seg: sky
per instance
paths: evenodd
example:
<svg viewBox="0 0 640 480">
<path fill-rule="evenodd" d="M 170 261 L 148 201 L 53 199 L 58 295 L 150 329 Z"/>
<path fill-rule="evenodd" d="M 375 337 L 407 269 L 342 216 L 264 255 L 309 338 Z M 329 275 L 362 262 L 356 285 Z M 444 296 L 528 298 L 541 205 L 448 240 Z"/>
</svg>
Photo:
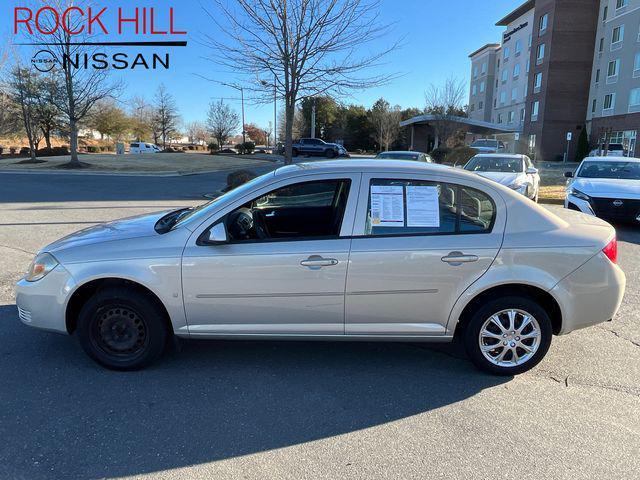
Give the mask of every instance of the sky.
<svg viewBox="0 0 640 480">
<path fill-rule="evenodd" d="M 385 68 L 392 72 L 399 72 L 401 76 L 384 86 L 354 93 L 341 101 L 369 106 L 381 97 L 404 108 L 413 107 L 424 108 L 424 93 L 430 84 L 438 85 L 451 76 L 468 81 L 470 70 L 468 54 L 485 44 L 499 41 L 503 27 L 496 27 L 494 23 L 521 4 L 523 0 L 381 0 L 380 20 L 392 25 L 389 35 L 365 46 L 373 51 L 381 49 L 398 39 L 403 37 L 403 46 L 387 56 Z M 106 41 L 137 40 L 158 40 L 160 36 L 130 37 L 117 35 L 114 17 L 119 6 L 131 13 L 134 7 L 155 7 L 158 20 L 158 29 L 168 26 L 169 7 L 174 7 L 174 27 L 189 33 L 160 40 L 187 40 L 188 46 L 184 48 L 171 48 L 171 68 L 167 70 L 128 70 L 120 76 L 126 83 L 126 88 L 120 99 L 124 102 L 133 96 L 142 96 L 151 100 L 158 86 L 163 83 L 176 100 L 184 123 L 206 119 L 207 106 L 211 100 L 223 98 L 240 110 L 239 92 L 208 79 L 232 83 L 236 77 L 232 73 L 223 71 L 220 66 L 206 59 L 218 53 L 200 43 L 205 33 L 215 34 L 216 26 L 204 9 L 219 17 L 214 0 L 181 0 L 135 1 L 93 0 L 93 5 L 107 7 L 105 22 L 110 33 L 102 39 Z M 8 39 L 14 43 L 29 41 L 28 35 L 13 35 L 14 8 L 48 3 L 40 0 L 3 0 L 0 15 L 0 38 Z M 273 105 L 259 105 L 246 101 L 245 106 L 246 122 L 266 126 L 273 118 Z M 16 47 L 27 59 L 33 55 L 33 47 Z M 135 51 L 120 47 L 118 51 L 133 53 Z M 144 52 L 153 53 L 153 48 L 145 48 Z"/>
</svg>

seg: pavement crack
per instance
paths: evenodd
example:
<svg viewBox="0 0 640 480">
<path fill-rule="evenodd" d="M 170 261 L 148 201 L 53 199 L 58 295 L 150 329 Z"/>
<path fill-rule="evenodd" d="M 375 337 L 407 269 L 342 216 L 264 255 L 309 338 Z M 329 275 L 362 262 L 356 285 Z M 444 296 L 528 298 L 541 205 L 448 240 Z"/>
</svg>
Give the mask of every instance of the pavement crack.
<svg viewBox="0 0 640 480">
<path fill-rule="evenodd" d="M 637 342 L 624 336 L 618 332 L 614 330 L 608 329 L 603 327 L 599 327 L 600 329 L 610 333 L 621 339 L 625 340 L 635 346 L 640 348 L 640 342 Z"/>
<path fill-rule="evenodd" d="M 8 249 L 17 251 L 31 255 L 35 255 L 35 253 L 30 251 L 26 250 L 20 248 L 2 244 L 0 244 L 0 247 L 6 248 Z"/>
</svg>

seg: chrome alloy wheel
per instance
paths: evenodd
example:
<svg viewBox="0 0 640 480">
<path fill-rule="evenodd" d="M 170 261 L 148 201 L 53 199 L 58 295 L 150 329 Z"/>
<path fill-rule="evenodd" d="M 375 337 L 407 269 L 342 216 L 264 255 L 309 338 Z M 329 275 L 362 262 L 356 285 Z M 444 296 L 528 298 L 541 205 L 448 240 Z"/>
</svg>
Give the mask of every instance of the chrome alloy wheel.
<svg viewBox="0 0 640 480">
<path fill-rule="evenodd" d="M 534 356 L 540 346 L 541 334 L 541 328 L 534 316 L 523 310 L 517 309 L 506 309 L 492 315 L 483 324 L 478 337 L 481 352 L 485 358 L 495 365 L 503 367 L 514 367 L 524 364 Z"/>
</svg>

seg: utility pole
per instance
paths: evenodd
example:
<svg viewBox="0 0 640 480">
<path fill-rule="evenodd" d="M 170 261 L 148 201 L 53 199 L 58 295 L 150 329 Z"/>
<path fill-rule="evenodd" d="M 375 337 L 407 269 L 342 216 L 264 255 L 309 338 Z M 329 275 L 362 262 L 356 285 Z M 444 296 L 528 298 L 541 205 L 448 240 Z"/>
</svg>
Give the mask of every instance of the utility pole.
<svg viewBox="0 0 640 480">
<path fill-rule="evenodd" d="M 274 142 L 273 140 L 274 149 L 277 143 L 277 96 L 276 81 L 277 79 L 274 73 L 274 117 L 273 134 Z"/>
<path fill-rule="evenodd" d="M 311 124 L 311 138 L 316 138 L 315 132 L 316 128 L 316 107 L 315 98 L 312 98 L 312 103 Z"/>
</svg>

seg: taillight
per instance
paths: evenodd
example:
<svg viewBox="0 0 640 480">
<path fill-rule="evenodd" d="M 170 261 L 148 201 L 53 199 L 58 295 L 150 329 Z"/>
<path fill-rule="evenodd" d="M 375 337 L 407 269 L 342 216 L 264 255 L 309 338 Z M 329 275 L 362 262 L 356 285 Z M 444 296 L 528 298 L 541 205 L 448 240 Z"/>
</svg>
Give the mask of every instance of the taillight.
<svg viewBox="0 0 640 480">
<path fill-rule="evenodd" d="M 618 251 L 617 246 L 617 240 L 615 236 L 602 250 L 602 251 L 612 263 L 617 263 L 617 255 Z"/>
</svg>

